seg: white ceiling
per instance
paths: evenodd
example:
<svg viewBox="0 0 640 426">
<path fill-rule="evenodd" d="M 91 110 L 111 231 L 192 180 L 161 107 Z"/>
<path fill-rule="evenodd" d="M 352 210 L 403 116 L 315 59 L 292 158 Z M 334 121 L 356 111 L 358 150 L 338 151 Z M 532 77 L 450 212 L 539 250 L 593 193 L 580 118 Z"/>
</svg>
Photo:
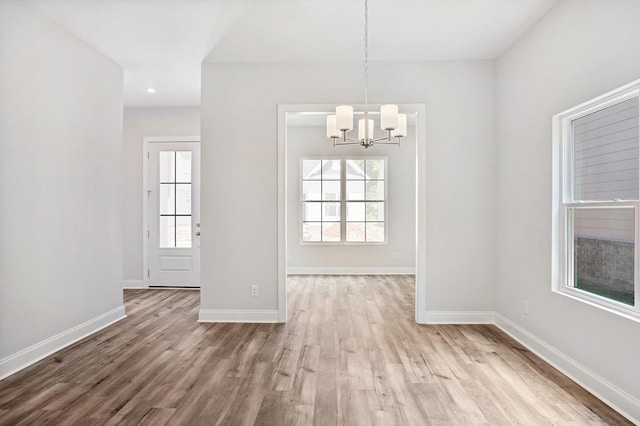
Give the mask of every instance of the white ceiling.
<svg viewBox="0 0 640 426">
<path fill-rule="evenodd" d="M 202 62 L 302 61 L 322 61 L 363 60 L 363 26 L 364 2 L 359 0 L 28 0 L 38 9 L 124 67 L 125 87 L 125 106 L 165 106 L 198 105 L 200 100 L 200 66 Z M 369 0 L 369 48 L 371 60 L 435 60 L 494 59 L 546 13 L 559 0 Z M 158 91 L 149 95 L 145 89 L 151 85 Z"/>
</svg>

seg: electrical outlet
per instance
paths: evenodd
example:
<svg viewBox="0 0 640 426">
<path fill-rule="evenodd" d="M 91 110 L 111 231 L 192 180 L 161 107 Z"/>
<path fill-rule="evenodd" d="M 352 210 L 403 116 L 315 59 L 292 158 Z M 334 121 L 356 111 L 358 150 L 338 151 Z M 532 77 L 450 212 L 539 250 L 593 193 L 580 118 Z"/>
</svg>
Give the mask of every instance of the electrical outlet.
<svg viewBox="0 0 640 426">
<path fill-rule="evenodd" d="M 398 252 L 393 252 L 392 255 L 392 259 L 397 260 L 399 257 Z"/>
<path fill-rule="evenodd" d="M 259 286 L 257 285 L 252 285 L 251 288 L 251 296 L 259 296 Z"/>
<path fill-rule="evenodd" d="M 529 314 L 529 303 L 527 299 L 524 299 L 523 308 L 524 314 L 527 315 Z"/>
</svg>

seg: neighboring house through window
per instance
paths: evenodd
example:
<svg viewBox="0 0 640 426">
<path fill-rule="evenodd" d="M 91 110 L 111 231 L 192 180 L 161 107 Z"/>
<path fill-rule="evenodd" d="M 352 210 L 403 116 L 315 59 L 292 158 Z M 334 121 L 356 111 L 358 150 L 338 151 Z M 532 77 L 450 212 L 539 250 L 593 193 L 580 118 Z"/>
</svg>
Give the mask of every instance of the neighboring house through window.
<svg viewBox="0 0 640 426">
<path fill-rule="evenodd" d="M 386 239 L 385 219 L 386 215 L 386 159 L 378 157 L 354 158 L 329 159 L 306 158 L 301 160 L 301 241 L 317 243 L 384 243 Z"/>
</svg>

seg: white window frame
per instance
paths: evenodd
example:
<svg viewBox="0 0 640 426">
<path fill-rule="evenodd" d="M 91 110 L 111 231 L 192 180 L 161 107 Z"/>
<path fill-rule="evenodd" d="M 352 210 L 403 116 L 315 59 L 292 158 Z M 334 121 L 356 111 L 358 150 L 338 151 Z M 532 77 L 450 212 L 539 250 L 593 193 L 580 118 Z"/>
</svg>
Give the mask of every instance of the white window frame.
<svg viewBox="0 0 640 426">
<path fill-rule="evenodd" d="M 579 300 L 588 304 L 640 322 L 640 281 L 638 276 L 640 252 L 640 210 L 639 200 L 575 201 L 573 197 L 572 154 L 573 132 L 572 121 L 627 100 L 635 98 L 640 99 L 640 79 L 554 116 L 553 121 L 553 172 L 552 263 L 552 291 Z M 634 210 L 635 224 L 634 251 L 634 306 L 579 289 L 574 287 L 573 254 L 573 214 L 575 210 L 590 208 L 629 208 Z"/>
<path fill-rule="evenodd" d="M 389 226 L 388 215 L 388 207 L 389 203 L 388 194 L 388 157 L 384 156 L 371 156 L 344 155 L 340 156 L 305 156 L 300 158 L 299 163 L 299 176 L 298 180 L 299 190 L 298 205 L 299 203 L 299 245 L 362 245 L 371 246 L 388 244 L 388 230 Z M 384 176 L 383 180 L 384 184 L 384 241 L 346 241 L 346 205 L 349 200 L 346 199 L 346 162 L 349 160 L 384 160 Z M 338 201 L 340 208 L 340 231 L 341 241 L 303 241 L 304 208 L 303 189 L 303 160 L 341 160 L 340 191 L 340 198 Z"/>
</svg>

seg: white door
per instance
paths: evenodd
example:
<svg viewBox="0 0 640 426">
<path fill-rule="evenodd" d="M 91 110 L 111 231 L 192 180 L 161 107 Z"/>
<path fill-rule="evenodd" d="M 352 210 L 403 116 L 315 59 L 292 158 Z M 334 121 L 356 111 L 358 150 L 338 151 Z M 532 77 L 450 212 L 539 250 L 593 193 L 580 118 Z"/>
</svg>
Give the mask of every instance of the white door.
<svg viewBox="0 0 640 426">
<path fill-rule="evenodd" d="M 148 286 L 195 287 L 200 286 L 200 156 L 200 144 L 196 142 L 149 142 L 148 161 L 148 185 L 147 192 L 148 214 Z"/>
</svg>

